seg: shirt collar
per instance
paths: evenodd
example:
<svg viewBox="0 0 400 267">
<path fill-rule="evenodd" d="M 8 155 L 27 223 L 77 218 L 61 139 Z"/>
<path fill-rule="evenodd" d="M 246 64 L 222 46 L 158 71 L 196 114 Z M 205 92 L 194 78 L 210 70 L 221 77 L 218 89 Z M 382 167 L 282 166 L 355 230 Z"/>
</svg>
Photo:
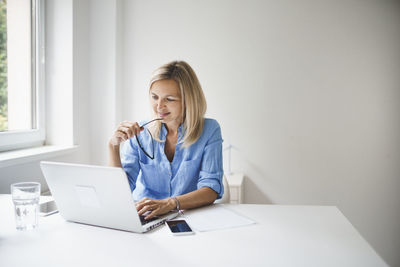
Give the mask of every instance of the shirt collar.
<svg viewBox="0 0 400 267">
<path fill-rule="evenodd" d="M 166 128 L 165 123 L 161 123 L 161 127 L 160 138 L 162 140 L 166 140 L 166 136 L 168 132 Z M 178 129 L 178 143 L 179 141 L 182 137 L 182 135 L 183 123 L 181 123 Z"/>
</svg>

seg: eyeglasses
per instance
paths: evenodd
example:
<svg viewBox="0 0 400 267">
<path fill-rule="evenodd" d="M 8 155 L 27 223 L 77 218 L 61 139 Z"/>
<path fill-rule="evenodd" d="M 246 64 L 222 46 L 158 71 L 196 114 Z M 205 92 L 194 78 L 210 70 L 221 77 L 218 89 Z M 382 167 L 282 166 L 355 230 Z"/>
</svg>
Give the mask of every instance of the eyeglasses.
<svg viewBox="0 0 400 267">
<path fill-rule="evenodd" d="M 146 128 L 143 129 L 146 130 L 150 137 L 151 141 L 152 151 L 152 155 L 151 155 L 147 152 L 145 150 L 141 144 L 137 135 L 136 133 L 135 136 L 135 137 L 139 146 L 146 156 L 153 160 L 154 158 L 154 140 L 152 136 L 150 131 Z M 140 126 L 141 127 L 143 127 L 153 122 L 158 120 L 162 120 L 162 118 L 156 118 Z"/>
</svg>

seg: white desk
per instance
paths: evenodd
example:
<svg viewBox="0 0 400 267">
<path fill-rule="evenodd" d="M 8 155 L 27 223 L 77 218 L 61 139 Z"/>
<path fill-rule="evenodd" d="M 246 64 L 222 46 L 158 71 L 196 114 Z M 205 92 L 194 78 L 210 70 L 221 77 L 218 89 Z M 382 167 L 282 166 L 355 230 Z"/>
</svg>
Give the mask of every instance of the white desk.
<svg viewBox="0 0 400 267">
<path fill-rule="evenodd" d="M 66 222 L 58 214 L 41 218 L 39 228 L 33 231 L 21 232 L 16 231 L 12 203 L 9 195 L 0 195 L 0 267 L 27 266 L 113 266 L 119 267 L 128 266 L 273 266 L 333 266 L 337 267 L 350 266 L 387 266 L 336 207 L 320 206 L 241 205 L 225 205 L 229 208 L 254 220 L 257 224 L 244 227 L 207 232 L 199 232 L 191 236 L 172 236 L 166 227 L 162 226 L 146 234 L 138 234 Z"/>
</svg>

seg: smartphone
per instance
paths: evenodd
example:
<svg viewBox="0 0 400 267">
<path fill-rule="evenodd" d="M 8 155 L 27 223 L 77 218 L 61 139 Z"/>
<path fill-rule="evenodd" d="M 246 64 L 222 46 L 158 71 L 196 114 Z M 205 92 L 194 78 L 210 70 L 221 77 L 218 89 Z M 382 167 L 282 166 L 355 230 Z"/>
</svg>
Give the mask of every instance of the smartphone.
<svg viewBox="0 0 400 267">
<path fill-rule="evenodd" d="M 185 220 L 167 220 L 166 223 L 170 230 L 173 235 L 186 235 L 195 234 Z"/>
<path fill-rule="evenodd" d="M 47 216 L 58 212 L 58 210 L 55 201 L 53 200 L 54 201 L 45 202 L 40 204 L 40 208 L 39 215 L 42 216 Z"/>
</svg>

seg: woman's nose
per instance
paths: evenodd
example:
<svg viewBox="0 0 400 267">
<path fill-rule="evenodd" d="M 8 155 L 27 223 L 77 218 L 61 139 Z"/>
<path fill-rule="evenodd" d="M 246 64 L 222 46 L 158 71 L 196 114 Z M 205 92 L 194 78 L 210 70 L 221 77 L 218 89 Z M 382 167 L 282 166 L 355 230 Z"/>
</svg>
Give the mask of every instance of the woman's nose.
<svg viewBox="0 0 400 267">
<path fill-rule="evenodd" d="M 159 99 L 157 103 L 158 108 L 165 106 L 165 101 L 164 101 L 161 99 Z"/>
</svg>

